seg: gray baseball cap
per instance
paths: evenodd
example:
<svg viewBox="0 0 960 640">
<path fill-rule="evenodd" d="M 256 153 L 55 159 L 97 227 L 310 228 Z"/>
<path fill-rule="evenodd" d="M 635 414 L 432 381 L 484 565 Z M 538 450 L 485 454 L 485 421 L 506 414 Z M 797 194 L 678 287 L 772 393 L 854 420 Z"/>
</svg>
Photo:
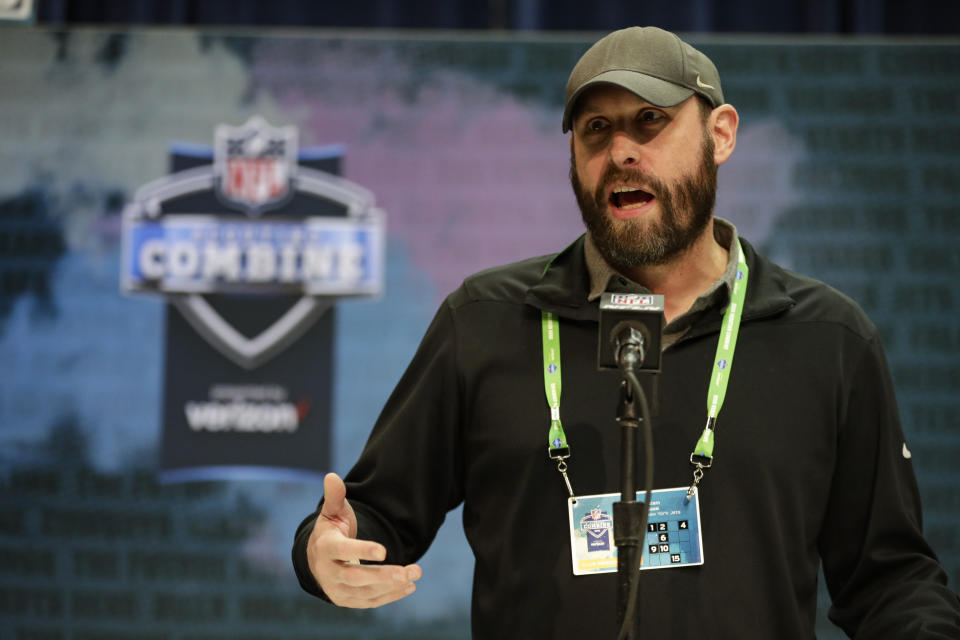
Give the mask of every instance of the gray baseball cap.
<svg viewBox="0 0 960 640">
<path fill-rule="evenodd" d="M 585 90 L 594 85 L 603 83 L 616 85 L 628 90 L 655 106 L 666 107 L 678 104 L 696 93 L 703 96 L 714 108 L 724 103 L 718 71 L 709 58 L 670 32 L 654 27 L 631 27 L 613 32 L 598 41 L 586 51 L 572 70 L 566 88 L 566 100 L 562 124 L 564 133 L 571 129 L 572 114 L 576 101 Z"/>
</svg>

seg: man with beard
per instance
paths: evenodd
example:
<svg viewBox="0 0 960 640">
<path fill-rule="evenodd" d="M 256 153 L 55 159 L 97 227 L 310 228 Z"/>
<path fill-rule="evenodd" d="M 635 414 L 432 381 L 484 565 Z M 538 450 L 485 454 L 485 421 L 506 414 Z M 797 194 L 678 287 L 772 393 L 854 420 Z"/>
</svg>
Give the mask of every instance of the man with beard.
<svg viewBox="0 0 960 640">
<path fill-rule="evenodd" d="M 652 638 L 813 638 L 820 562 L 832 596 L 831 619 L 856 638 L 960 638 L 960 603 L 921 532 L 918 494 L 877 330 L 851 301 L 824 285 L 781 269 L 760 256 L 729 222 L 712 218 L 717 167 L 729 158 L 736 144 L 738 112 L 724 101 L 718 71 L 706 56 L 667 31 L 634 27 L 606 35 L 583 55 L 569 78 L 562 130 L 571 132 L 571 180 L 588 232 L 560 253 L 474 274 L 444 302 L 383 412 L 359 461 L 345 479 L 327 475 L 324 501 L 298 528 L 292 556 L 303 589 L 345 607 L 376 607 L 413 593 L 422 573 L 417 564 L 449 510 L 462 503 L 464 529 L 475 556 L 472 622 L 474 639 L 616 637 L 616 575 L 607 571 L 609 517 L 597 501 L 618 489 L 619 433 L 611 418 L 619 400 L 619 377 L 596 369 L 598 298 L 605 292 L 665 296 L 658 416 L 653 431 L 659 505 L 678 490 L 687 497 L 674 505 L 683 518 L 652 523 L 653 545 L 639 580 L 639 619 L 643 635 Z"/>
</svg>

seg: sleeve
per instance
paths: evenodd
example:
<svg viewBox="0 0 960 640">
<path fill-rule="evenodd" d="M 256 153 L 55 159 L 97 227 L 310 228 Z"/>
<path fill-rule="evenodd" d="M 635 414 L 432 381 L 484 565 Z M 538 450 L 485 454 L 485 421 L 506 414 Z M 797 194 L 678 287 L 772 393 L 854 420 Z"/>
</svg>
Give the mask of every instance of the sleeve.
<svg viewBox="0 0 960 640">
<path fill-rule="evenodd" d="M 406 564 L 417 561 L 428 548 L 447 513 L 461 502 L 463 497 L 461 431 L 462 377 L 458 372 L 456 348 L 457 340 L 452 307 L 448 299 L 437 312 L 414 357 L 384 407 L 358 461 L 345 478 L 347 497 L 358 518 L 358 538 L 377 541 L 387 548 L 386 564 Z M 310 571 L 306 558 L 306 545 L 323 501 L 298 527 L 292 552 L 294 568 L 300 584 L 308 593 L 324 597 Z"/>
<path fill-rule="evenodd" d="M 830 498 L 819 543 L 826 581 L 833 603 L 828 616 L 850 636 L 859 639 L 960 639 L 960 600 L 947 586 L 947 576 L 922 533 L 920 498 L 910 459 L 904 455 L 905 444 L 887 363 L 877 337 L 860 343 L 839 401 L 837 457 Z"/>
</svg>

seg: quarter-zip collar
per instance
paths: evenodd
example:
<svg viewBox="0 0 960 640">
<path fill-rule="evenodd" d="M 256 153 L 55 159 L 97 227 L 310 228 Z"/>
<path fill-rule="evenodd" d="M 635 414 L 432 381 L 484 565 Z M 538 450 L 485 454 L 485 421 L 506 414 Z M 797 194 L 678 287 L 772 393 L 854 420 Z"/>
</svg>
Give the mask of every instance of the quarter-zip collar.
<svg viewBox="0 0 960 640">
<path fill-rule="evenodd" d="M 525 296 L 525 302 L 538 309 L 551 312 L 562 318 L 579 321 L 597 322 L 599 317 L 598 300 L 588 301 L 590 278 L 584 256 L 585 235 L 581 235 L 577 240 L 553 257 L 537 282 L 528 289 Z M 741 237 L 744 256 L 750 269 L 750 277 L 743 315 L 743 322 L 774 316 L 794 306 L 796 302 L 787 292 L 779 268 L 755 251 L 751 244 Z M 678 342 L 719 331 L 723 309 L 717 309 L 691 328 Z"/>
</svg>

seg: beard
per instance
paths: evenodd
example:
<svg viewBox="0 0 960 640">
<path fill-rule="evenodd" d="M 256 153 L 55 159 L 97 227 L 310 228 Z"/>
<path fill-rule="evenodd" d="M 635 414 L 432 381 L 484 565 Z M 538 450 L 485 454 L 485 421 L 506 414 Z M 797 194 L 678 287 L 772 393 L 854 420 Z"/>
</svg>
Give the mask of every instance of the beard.
<svg viewBox="0 0 960 640">
<path fill-rule="evenodd" d="M 704 130 L 700 163 L 693 174 L 682 176 L 673 184 L 669 185 L 640 169 L 621 169 L 609 164 L 594 192 L 590 193 L 583 187 L 576 172 L 575 157 L 571 151 L 570 180 L 585 224 L 598 250 L 611 266 L 620 270 L 666 263 L 688 249 L 701 235 L 712 217 L 717 185 L 717 166 L 713 158 L 714 148 L 712 137 Z M 660 221 L 646 221 L 644 215 L 636 219 L 619 220 L 607 214 L 608 203 L 606 194 L 608 186 L 619 181 L 644 185 L 644 190 L 653 194 L 661 212 Z"/>
</svg>

